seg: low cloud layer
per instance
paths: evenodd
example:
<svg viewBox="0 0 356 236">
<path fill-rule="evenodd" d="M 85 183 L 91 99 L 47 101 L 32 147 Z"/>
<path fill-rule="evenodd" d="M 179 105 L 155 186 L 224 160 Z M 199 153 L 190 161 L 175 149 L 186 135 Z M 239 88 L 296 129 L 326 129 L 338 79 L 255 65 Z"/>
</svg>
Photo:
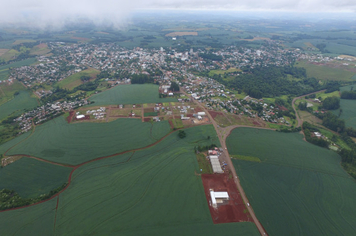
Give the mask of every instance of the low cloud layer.
<svg viewBox="0 0 356 236">
<path fill-rule="evenodd" d="M 90 19 L 97 24 L 103 24 L 109 22 L 115 26 L 119 27 L 124 24 L 131 12 L 136 10 L 155 9 L 159 10 L 170 9 L 185 10 L 183 9 L 202 10 L 252 10 L 275 11 L 317 12 L 356 12 L 356 4 L 355 0 L 296 0 L 292 1 L 288 0 L 221 0 L 219 1 L 213 0 L 128 0 L 57 0 L 53 1 L 43 0 L 14 0 L 10 1 L 3 1 L 0 11 L 0 24 L 9 24 L 24 23 L 39 27 L 60 27 L 69 22 L 77 22 L 83 19 Z"/>
</svg>

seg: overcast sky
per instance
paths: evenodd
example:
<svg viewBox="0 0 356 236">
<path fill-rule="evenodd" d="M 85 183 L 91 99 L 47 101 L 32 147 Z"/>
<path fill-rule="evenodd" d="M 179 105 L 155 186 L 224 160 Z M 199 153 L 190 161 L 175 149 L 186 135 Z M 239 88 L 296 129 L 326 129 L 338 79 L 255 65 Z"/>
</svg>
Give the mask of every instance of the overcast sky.
<svg viewBox="0 0 356 236">
<path fill-rule="evenodd" d="M 108 21 L 118 24 L 124 23 L 130 13 L 136 10 L 153 9 L 163 10 L 167 9 L 186 10 L 184 9 L 201 10 L 223 10 L 252 11 L 256 10 L 261 11 L 285 11 L 308 12 L 356 12 L 356 0 L 53 0 L 3 0 L 0 9 L 0 23 L 14 23 L 23 22 L 32 23 L 39 26 L 52 25 L 60 25 L 67 20 L 72 20 L 79 17 L 84 17 L 89 18 L 100 24 L 102 22 Z"/>
</svg>

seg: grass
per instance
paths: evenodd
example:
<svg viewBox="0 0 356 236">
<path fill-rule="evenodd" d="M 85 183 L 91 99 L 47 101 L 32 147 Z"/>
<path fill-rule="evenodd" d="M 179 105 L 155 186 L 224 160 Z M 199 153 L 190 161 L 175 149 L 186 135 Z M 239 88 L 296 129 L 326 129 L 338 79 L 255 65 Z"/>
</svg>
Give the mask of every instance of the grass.
<svg viewBox="0 0 356 236">
<path fill-rule="evenodd" d="M 316 94 L 316 98 L 317 98 L 321 97 L 322 99 L 323 100 L 328 97 L 340 97 L 340 95 L 339 91 L 335 91 L 331 93 L 324 93 L 326 92 L 318 93 Z"/>
<path fill-rule="evenodd" d="M 96 75 L 100 73 L 101 72 L 95 69 L 91 68 L 89 69 L 87 69 L 74 74 L 64 79 L 57 83 L 58 86 L 62 88 L 68 89 L 70 90 L 82 84 L 81 77 L 84 76 L 90 76 L 91 78 L 95 78 Z"/>
<path fill-rule="evenodd" d="M 39 105 L 38 104 L 36 99 L 30 96 L 33 95 L 28 91 L 19 91 L 21 92 L 17 95 L 11 100 L 1 105 L 0 106 L 0 120 L 4 119 L 5 118 L 10 115 L 20 115 L 24 110 L 25 109 L 30 109 L 34 108 Z"/>
<path fill-rule="evenodd" d="M 206 174 L 213 174 L 213 171 L 210 162 L 206 157 L 207 156 L 203 153 L 199 153 L 201 154 L 196 154 L 197 159 L 199 167 L 199 172 L 197 173 Z"/>
<path fill-rule="evenodd" d="M 70 168 L 54 165 L 36 160 L 24 157 L 19 160 L 0 169 L 0 189 L 5 189 L 15 190 L 21 197 L 26 198 L 32 198 L 37 197 L 42 194 L 45 194 L 67 182 L 69 174 L 72 169 Z"/>
<path fill-rule="evenodd" d="M 248 198 L 255 211 L 257 217 L 264 227 L 269 235 L 351 235 L 355 232 L 356 218 L 355 214 L 356 206 L 354 199 L 356 192 L 356 183 L 342 168 L 340 164 L 341 158 L 334 152 L 305 142 L 302 135 L 298 133 L 283 133 L 271 131 L 246 128 L 234 129 L 227 140 L 227 146 L 231 154 L 238 155 L 258 157 L 262 163 L 249 161 L 233 160 L 234 165 L 239 175 L 241 183 Z"/>
<path fill-rule="evenodd" d="M 152 116 L 156 116 L 159 114 L 156 112 L 145 112 L 144 115 L 144 117 Z"/>
<path fill-rule="evenodd" d="M 99 157 L 113 154 L 137 148 L 144 147 L 153 143 L 170 131 L 170 127 L 168 121 L 163 121 L 152 124 L 148 123 L 144 123 L 138 119 L 123 118 L 107 123 L 80 123 L 68 124 L 62 116 L 57 118 L 37 127 L 33 135 L 28 139 L 9 151 L 8 155 L 22 154 L 26 154 L 52 161 L 69 164 L 77 164 Z M 158 124 L 160 131 L 155 130 Z M 154 133 L 153 137 L 151 133 Z"/>
<path fill-rule="evenodd" d="M 104 105 L 125 104 L 135 104 L 152 103 L 175 102 L 178 100 L 174 98 L 159 98 L 158 87 L 157 85 L 149 84 L 134 84 L 132 85 L 119 85 L 111 89 L 98 94 L 93 95 L 89 100 L 96 102 L 92 105 Z"/>
<path fill-rule="evenodd" d="M 181 119 L 173 119 L 170 121 L 172 121 L 174 128 L 179 129 L 184 127 L 183 123 Z"/>
<path fill-rule="evenodd" d="M 303 67 L 306 69 L 308 77 L 314 77 L 320 80 L 330 80 L 347 81 L 351 81 L 352 76 L 353 77 L 355 73 L 345 70 L 318 65 L 308 63 L 307 61 L 300 61 L 296 63 L 296 67 Z"/>
<path fill-rule="evenodd" d="M 227 70 L 213 70 L 209 71 L 209 76 L 211 76 L 211 77 L 216 74 L 219 75 L 221 74 L 222 75 L 226 73 L 239 72 L 237 71 L 241 72 L 241 70 L 236 68 L 230 68 Z"/>
<path fill-rule="evenodd" d="M 347 127 L 351 127 L 356 128 L 356 100 L 342 99 L 340 99 L 340 107 L 342 110 L 342 112 L 340 118 L 345 120 L 346 126 Z M 340 89 L 341 93 L 343 91 L 349 91 L 351 87 L 352 86 L 348 86 L 344 87 L 341 87 Z M 332 111 L 334 114 L 339 115 L 339 109 L 337 110 Z"/>
<path fill-rule="evenodd" d="M 223 115 L 219 115 L 221 114 L 217 115 L 214 119 L 218 125 L 220 125 L 222 127 L 226 127 L 230 125 L 231 125 L 231 124 L 227 118 Z"/>
<path fill-rule="evenodd" d="M 69 186 L 58 198 L 58 209 L 56 210 L 57 198 L 45 203 L 18 210 L 0 213 L 2 233 L 6 235 L 37 235 L 40 229 L 45 235 L 181 235 L 240 235 L 254 236 L 260 235 L 255 225 L 250 222 L 244 222 L 224 224 L 213 224 L 205 196 L 201 178 L 195 174 L 199 172 L 199 167 L 194 150 L 195 145 L 209 145 L 214 138 L 210 140 L 206 139 L 206 135 L 217 138 L 213 126 L 209 125 L 186 129 L 187 137 L 181 140 L 175 132 L 160 143 L 147 149 L 90 163 L 79 168 L 73 173 L 72 182 Z"/>
</svg>

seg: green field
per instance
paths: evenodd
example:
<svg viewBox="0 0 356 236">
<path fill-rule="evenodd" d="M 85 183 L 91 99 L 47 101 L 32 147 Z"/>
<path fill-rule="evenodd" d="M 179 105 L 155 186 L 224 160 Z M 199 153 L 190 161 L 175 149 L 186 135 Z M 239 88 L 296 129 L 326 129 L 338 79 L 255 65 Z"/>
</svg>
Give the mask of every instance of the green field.
<svg viewBox="0 0 356 236">
<path fill-rule="evenodd" d="M 99 157 L 119 153 L 124 151 L 147 146 L 155 142 L 160 138 L 169 133 L 170 127 L 168 121 L 163 121 L 151 124 L 146 122 L 144 123 L 138 119 L 120 119 L 107 123 L 89 123 L 91 122 L 82 123 L 68 124 L 62 116 L 36 127 L 34 134 L 30 138 L 16 146 L 9 151 L 8 155 L 25 154 L 57 162 L 71 164 L 75 165 Z M 158 131 L 155 126 L 159 129 Z"/>
<path fill-rule="evenodd" d="M 340 118 L 345 120 L 346 127 L 352 127 L 356 129 L 356 100 L 346 99 L 340 99 L 340 107 L 342 110 L 342 112 Z M 348 91 L 350 90 L 351 86 L 340 87 L 340 92 L 347 90 Z M 334 114 L 339 115 L 339 109 L 337 110 L 332 111 Z M 356 88 L 356 86 L 353 87 Z"/>
<path fill-rule="evenodd" d="M 81 77 L 84 76 L 88 76 L 92 78 L 93 78 L 98 74 L 101 72 L 95 69 L 91 68 L 90 68 L 74 74 L 62 80 L 56 84 L 58 86 L 62 88 L 68 89 L 70 90 L 82 84 Z"/>
<path fill-rule="evenodd" d="M 200 170 L 193 150 L 195 145 L 208 145 L 218 140 L 212 125 L 186 129 L 187 137 L 183 139 L 178 138 L 177 131 L 155 146 L 136 152 L 132 152 L 86 164 L 76 170 L 73 174 L 72 182 L 66 190 L 58 196 L 58 209 L 56 210 L 57 198 L 42 204 L 23 209 L 0 213 L 0 226 L 4 235 L 38 235 L 39 230 L 46 235 L 172 235 L 237 235 L 246 236 L 259 235 L 258 230 L 253 223 L 245 222 L 214 225 L 211 218 L 202 183 L 200 176 L 194 173 Z M 208 135 L 212 139 L 207 139 Z"/>
<path fill-rule="evenodd" d="M 134 84 L 132 85 L 119 85 L 111 89 L 98 94 L 93 95 L 89 100 L 96 102 L 92 105 L 100 105 L 121 104 L 135 104 L 152 103 L 175 102 L 178 100 L 174 98 L 159 98 L 158 87 L 157 85 L 149 84 Z"/>
<path fill-rule="evenodd" d="M 211 76 L 211 77 L 216 74 L 218 75 L 222 75 L 226 73 L 237 72 L 242 70 L 234 68 L 230 68 L 227 70 L 213 70 L 209 71 L 209 76 Z"/>
<path fill-rule="evenodd" d="M 342 168 L 340 164 L 340 158 L 335 152 L 315 146 L 304 141 L 300 133 L 285 133 L 247 128 L 239 128 L 232 131 L 227 140 L 227 144 L 230 154 L 256 157 L 260 159 L 260 163 L 251 161 L 233 160 L 233 162 L 245 192 L 257 216 L 269 235 L 353 235 L 356 231 L 356 203 L 354 199 L 356 192 L 356 183 Z"/>
<path fill-rule="evenodd" d="M 355 74 L 355 73 L 345 70 L 334 68 L 330 68 L 330 67 L 311 64 L 306 61 L 298 61 L 295 66 L 298 67 L 303 67 L 306 69 L 308 78 L 309 77 L 314 77 L 320 80 L 329 80 L 348 81 L 352 81 L 352 79 L 351 79 Z"/>
<path fill-rule="evenodd" d="M 68 181 L 68 177 L 70 172 L 73 168 L 61 167 L 63 166 L 54 165 L 44 162 L 24 157 L 19 160 L 0 169 L 0 189 L 7 189 L 14 190 L 23 198 L 32 198 L 37 197 L 42 194 L 47 194 L 52 190 L 59 187 Z"/>
<path fill-rule="evenodd" d="M 35 98 L 31 97 L 31 93 L 28 91 L 20 91 L 18 95 L 17 95 L 11 100 L 1 105 L 0 106 L 0 120 L 1 120 L 12 114 L 16 115 L 20 115 L 23 111 L 25 109 L 32 109 L 38 106 L 37 100 Z"/>
</svg>

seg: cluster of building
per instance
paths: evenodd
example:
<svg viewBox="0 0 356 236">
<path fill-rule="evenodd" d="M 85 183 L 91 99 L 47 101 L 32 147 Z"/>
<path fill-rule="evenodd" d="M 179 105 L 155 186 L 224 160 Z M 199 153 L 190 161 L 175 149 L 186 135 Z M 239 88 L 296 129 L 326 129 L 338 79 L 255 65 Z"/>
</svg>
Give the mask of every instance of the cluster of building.
<svg viewBox="0 0 356 236">
<path fill-rule="evenodd" d="M 101 108 L 91 110 L 87 110 L 86 113 L 87 115 L 91 115 L 94 116 L 94 119 L 104 119 L 106 115 L 106 107 L 99 107 Z M 84 116 L 80 118 L 78 118 L 78 116 L 75 118 L 80 119 L 81 119 L 85 117 L 86 116 Z"/>
<path fill-rule="evenodd" d="M 24 113 L 18 117 L 13 120 L 20 126 L 20 130 L 19 134 L 24 133 L 32 129 L 32 124 L 39 124 L 63 114 L 64 112 L 69 111 L 88 104 L 87 100 L 82 100 L 70 102 L 65 101 L 52 103 L 52 104 L 48 103 L 45 105 L 40 106 L 30 111 Z"/>
</svg>

